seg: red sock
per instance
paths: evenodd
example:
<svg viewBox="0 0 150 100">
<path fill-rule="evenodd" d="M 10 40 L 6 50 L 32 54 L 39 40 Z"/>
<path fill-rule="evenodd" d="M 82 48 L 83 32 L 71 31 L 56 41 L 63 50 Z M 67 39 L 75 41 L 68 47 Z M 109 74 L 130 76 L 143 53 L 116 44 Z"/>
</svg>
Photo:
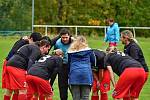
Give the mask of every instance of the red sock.
<svg viewBox="0 0 150 100">
<path fill-rule="evenodd" d="M 124 97 L 123 100 L 130 100 L 130 97 Z"/>
<path fill-rule="evenodd" d="M 91 100 L 99 100 L 99 96 L 93 96 L 92 95 Z"/>
<path fill-rule="evenodd" d="M 27 100 L 27 95 L 25 94 L 19 94 L 18 96 L 18 100 Z"/>
<path fill-rule="evenodd" d="M 45 96 L 44 95 L 40 95 L 39 98 L 39 100 L 45 100 Z"/>
<path fill-rule="evenodd" d="M 8 96 L 4 95 L 4 100 L 10 100 L 10 96 Z"/>
<path fill-rule="evenodd" d="M 108 100 L 108 98 L 107 93 L 101 93 L 101 99 L 99 100 Z"/>
<path fill-rule="evenodd" d="M 13 94 L 12 100 L 18 100 L 18 94 Z"/>
<path fill-rule="evenodd" d="M 37 97 L 33 97 L 32 100 L 38 100 L 38 98 Z"/>
<path fill-rule="evenodd" d="M 27 94 L 27 100 L 32 100 L 33 95 L 31 94 Z"/>
</svg>

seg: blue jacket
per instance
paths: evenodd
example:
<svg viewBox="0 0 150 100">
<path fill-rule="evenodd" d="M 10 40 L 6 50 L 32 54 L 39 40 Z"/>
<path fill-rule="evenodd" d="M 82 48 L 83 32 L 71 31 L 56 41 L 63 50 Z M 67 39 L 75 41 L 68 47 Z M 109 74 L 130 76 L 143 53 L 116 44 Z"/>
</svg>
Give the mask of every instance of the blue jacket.
<svg viewBox="0 0 150 100">
<path fill-rule="evenodd" d="M 68 52 L 69 68 L 70 68 L 69 71 L 70 69 L 69 74 L 69 84 L 72 85 L 92 85 L 93 80 L 92 69 L 91 67 L 95 65 L 95 57 L 93 51 L 89 48 L 79 51 L 70 52 L 70 51 Z"/>
<path fill-rule="evenodd" d="M 120 34 L 118 24 L 116 23 L 112 24 L 114 25 L 108 26 L 107 30 L 104 41 L 107 42 L 117 42 L 115 43 L 119 42 L 120 38 Z"/>
<path fill-rule="evenodd" d="M 65 44 L 62 43 L 61 38 L 57 40 L 55 46 L 54 44 L 54 49 L 61 49 L 63 51 L 64 55 L 63 59 L 63 63 L 66 64 L 68 63 L 68 56 L 67 51 L 68 53 L 68 49 L 71 43 Z"/>
</svg>

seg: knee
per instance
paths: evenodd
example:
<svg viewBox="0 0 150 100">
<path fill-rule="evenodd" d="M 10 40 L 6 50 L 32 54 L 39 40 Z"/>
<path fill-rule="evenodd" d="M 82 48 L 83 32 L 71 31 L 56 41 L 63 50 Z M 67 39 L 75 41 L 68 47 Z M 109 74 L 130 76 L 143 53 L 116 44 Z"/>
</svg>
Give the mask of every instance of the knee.
<svg viewBox="0 0 150 100">
<path fill-rule="evenodd" d="M 37 98 L 39 96 L 38 93 L 34 93 L 33 96 L 33 98 Z"/>
<path fill-rule="evenodd" d="M 5 90 L 4 95 L 9 96 L 11 96 L 12 92 L 12 90 L 6 89 Z"/>
<path fill-rule="evenodd" d="M 45 95 L 46 99 L 47 100 L 52 100 L 52 95 Z"/>
<path fill-rule="evenodd" d="M 27 90 L 26 89 L 24 90 L 19 90 L 19 94 L 27 94 Z"/>
<path fill-rule="evenodd" d="M 135 97 L 131 97 L 131 100 L 137 100 L 139 99 Z"/>
</svg>

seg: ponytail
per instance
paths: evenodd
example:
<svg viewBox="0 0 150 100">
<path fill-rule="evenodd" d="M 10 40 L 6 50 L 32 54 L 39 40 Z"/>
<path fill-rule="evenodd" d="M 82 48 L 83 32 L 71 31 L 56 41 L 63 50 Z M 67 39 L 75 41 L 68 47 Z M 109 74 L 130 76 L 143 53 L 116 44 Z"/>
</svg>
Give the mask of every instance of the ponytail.
<svg viewBox="0 0 150 100">
<path fill-rule="evenodd" d="M 138 42 L 135 38 L 131 38 L 130 40 L 136 43 L 138 43 Z"/>
</svg>

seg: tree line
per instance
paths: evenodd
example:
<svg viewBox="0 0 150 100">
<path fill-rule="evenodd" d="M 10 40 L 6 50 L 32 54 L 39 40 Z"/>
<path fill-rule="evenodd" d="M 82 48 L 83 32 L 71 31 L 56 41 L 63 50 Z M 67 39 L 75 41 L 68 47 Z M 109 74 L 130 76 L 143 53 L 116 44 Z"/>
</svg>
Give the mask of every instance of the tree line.
<svg viewBox="0 0 150 100">
<path fill-rule="evenodd" d="M 34 8 L 34 24 L 40 24 L 44 25 L 48 24 L 53 25 L 99 25 L 101 26 L 106 25 L 105 20 L 108 18 L 114 18 L 117 23 L 121 26 L 127 26 L 131 27 L 136 26 L 143 27 L 143 26 L 147 27 L 150 26 L 150 4 L 149 0 L 33 0 L 35 1 Z M 9 30 L 31 30 L 32 20 L 32 0 L 0 0 L 0 30 L 6 31 Z M 139 34 L 136 35 L 142 36 L 146 36 L 144 37 L 150 36 L 149 30 L 138 30 L 135 32 Z M 96 30 L 97 34 L 100 30 Z M 86 29 L 83 31 L 87 31 Z"/>
</svg>

